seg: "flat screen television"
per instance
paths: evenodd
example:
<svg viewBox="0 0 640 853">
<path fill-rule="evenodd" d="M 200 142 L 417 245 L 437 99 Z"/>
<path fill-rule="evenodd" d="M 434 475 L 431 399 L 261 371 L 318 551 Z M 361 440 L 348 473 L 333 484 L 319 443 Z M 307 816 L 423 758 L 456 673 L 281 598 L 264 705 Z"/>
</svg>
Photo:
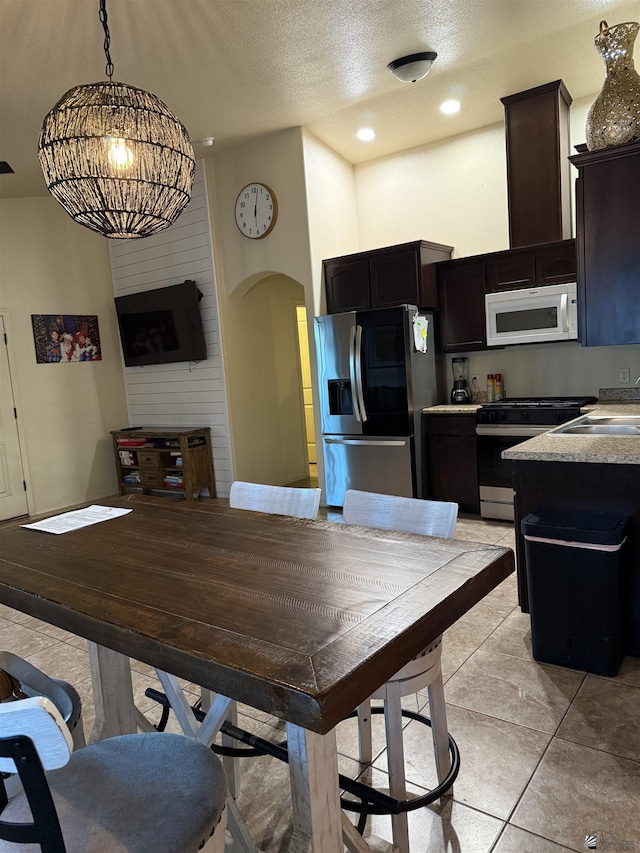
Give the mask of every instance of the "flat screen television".
<svg viewBox="0 0 640 853">
<path fill-rule="evenodd" d="M 203 360 L 207 357 L 206 346 L 199 306 L 202 295 L 194 281 L 188 280 L 180 284 L 114 298 L 125 364 L 131 366 Z"/>
</svg>

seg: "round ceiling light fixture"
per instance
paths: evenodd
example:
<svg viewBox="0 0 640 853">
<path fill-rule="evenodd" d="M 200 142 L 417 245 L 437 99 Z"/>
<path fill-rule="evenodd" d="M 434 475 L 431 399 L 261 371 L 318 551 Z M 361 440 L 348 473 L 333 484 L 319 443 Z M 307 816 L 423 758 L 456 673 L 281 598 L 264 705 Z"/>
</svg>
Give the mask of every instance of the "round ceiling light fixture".
<svg viewBox="0 0 640 853">
<path fill-rule="evenodd" d="M 437 56 L 437 53 L 433 51 L 427 51 L 413 54 L 402 57 L 391 62 L 387 66 L 388 70 L 401 82 L 416 82 L 424 78 L 430 70 L 433 63 Z"/>
<path fill-rule="evenodd" d="M 367 142 L 375 139 L 376 135 L 375 131 L 372 128 L 364 127 L 357 131 L 356 135 L 359 140 Z"/>
</svg>

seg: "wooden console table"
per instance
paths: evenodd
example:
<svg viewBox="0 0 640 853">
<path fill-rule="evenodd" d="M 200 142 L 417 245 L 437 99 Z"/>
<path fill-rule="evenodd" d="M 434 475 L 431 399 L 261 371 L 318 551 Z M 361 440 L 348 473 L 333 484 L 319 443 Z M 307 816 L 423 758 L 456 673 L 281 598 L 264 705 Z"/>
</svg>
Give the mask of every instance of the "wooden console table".
<svg viewBox="0 0 640 853">
<path fill-rule="evenodd" d="M 201 489 L 208 488 L 210 497 L 216 496 L 209 426 L 188 429 L 167 427 L 138 428 L 111 431 L 113 442 L 120 494 L 124 495 L 131 492 L 163 492 L 184 494 L 188 501 L 194 501 Z"/>
</svg>

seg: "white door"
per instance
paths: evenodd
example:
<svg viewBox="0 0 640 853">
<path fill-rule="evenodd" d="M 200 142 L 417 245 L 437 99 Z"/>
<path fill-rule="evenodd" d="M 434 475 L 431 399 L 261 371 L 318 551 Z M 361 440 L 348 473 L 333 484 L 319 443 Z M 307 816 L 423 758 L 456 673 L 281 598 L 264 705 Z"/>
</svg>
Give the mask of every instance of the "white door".
<svg viewBox="0 0 640 853">
<path fill-rule="evenodd" d="M 0 314 L 0 521 L 24 515 L 28 513 L 16 418 L 13 392 L 5 333 L 4 319 Z"/>
</svg>

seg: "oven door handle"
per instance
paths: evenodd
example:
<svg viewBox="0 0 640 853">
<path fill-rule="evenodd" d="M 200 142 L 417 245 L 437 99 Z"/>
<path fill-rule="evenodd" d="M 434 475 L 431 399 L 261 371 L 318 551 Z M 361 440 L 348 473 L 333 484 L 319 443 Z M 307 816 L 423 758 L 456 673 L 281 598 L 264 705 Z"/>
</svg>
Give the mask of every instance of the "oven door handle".
<svg viewBox="0 0 640 853">
<path fill-rule="evenodd" d="M 519 426 L 511 428 L 503 426 L 492 426 L 476 425 L 476 434 L 478 437 L 485 436 L 496 436 L 508 438 L 517 438 L 521 437 L 526 438 L 533 437 L 545 433 L 554 428 L 554 425 L 536 426 Z"/>
</svg>

